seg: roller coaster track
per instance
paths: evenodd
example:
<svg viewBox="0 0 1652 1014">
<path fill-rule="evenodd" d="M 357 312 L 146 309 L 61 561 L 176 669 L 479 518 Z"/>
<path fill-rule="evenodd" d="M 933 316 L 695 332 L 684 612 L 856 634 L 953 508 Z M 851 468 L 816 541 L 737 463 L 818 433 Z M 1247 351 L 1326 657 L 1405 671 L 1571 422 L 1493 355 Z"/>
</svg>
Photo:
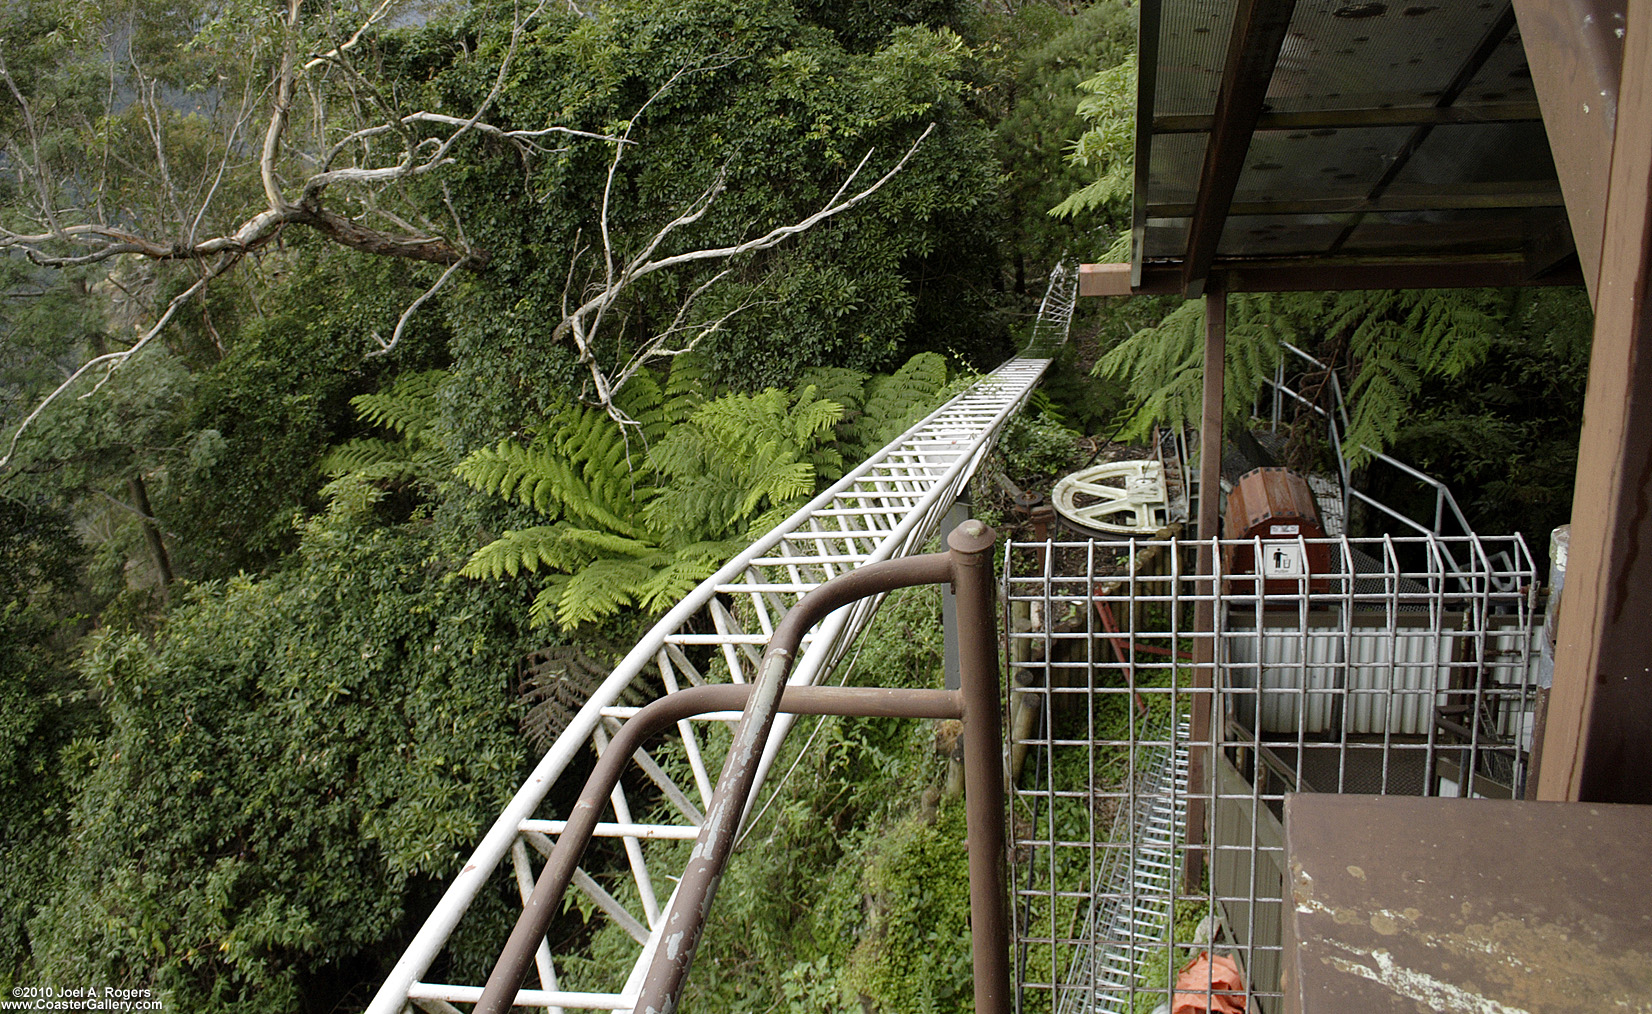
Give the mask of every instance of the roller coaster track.
<svg viewBox="0 0 1652 1014">
<path fill-rule="evenodd" d="M 566 821 L 537 815 L 548 792 L 590 742 L 600 755 L 616 725 L 639 709 L 625 704 L 644 686 L 672 693 L 687 685 L 748 680 L 779 618 L 807 592 L 835 576 L 866 564 L 920 553 L 1008 419 L 1018 413 L 1066 337 L 1076 296 L 1076 272 L 1063 266 L 1054 271 L 1027 348 L 905 432 L 711 576 L 665 615 L 631 650 L 574 716 L 470 856 L 368 1007 L 368 1014 L 396 1014 L 409 1009 L 456 1014 L 454 1004 L 478 1001 L 483 986 L 425 981 L 472 902 L 507 861 L 522 898 L 532 889 L 537 855 L 545 855 Z M 687 788 L 641 750 L 635 760 L 659 794 L 675 812 L 672 823 L 639 823 L 633 819 L 632 798 L 622 786 L 611 795 L 612 821 L 599 824 L 596 835 L 622 839 L 633 882 L 635 903 L 622 902 L 587 874 L 576 874 L 574 885 L 635 941 L 639 953 L 628 980 L 610 992 L 576 992 L 558 988 L 557 958 L 542 941 L 536 959 L 539 987 L 520 990 L 515 1004 L 557 1011 L 572 1009 L 629 1010 L 660 938 L 671 899 L 661 902 L 657 885 L 676 882 L 677 869 L 662 870 L 663 856 L 650 863 L 650 843 L 695 838 L 712 793 L 713 777 L 707 766 L 707 725 L 739 717 L 725 713 L 679 722 L 680 752 L 693 782 Z M 866 599 L 834 612 L 806 637 L 789 683 L 808 686 L 822 679 L 845 653 L 877 608 L 878 599 Z M 758 792 L 790 723 L 781 715 L 768 742 L 752 797 Z"/>
</svg>

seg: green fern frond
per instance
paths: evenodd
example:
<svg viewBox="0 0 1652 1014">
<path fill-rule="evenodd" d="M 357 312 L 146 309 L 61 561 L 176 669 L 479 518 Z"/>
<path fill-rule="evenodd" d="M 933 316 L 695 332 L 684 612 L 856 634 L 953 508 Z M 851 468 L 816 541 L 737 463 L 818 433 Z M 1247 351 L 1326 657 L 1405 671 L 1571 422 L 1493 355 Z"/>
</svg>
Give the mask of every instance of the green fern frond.
<svg viewBox="0 0 1652 1014">
<path fill-rule="evenodd" d="M 868 375 L 859 371 L 841 367 L 820 366 L 803 370 L 799 373 L 796 383 L 799 388 L 816 387 L 818 397 L 841 405 L 846 414 L 858 413 L 862 408 Z"/>
<path fill-rule="evenodd" d="M 674 357 L 664 390 L 661 415 L 664 426 L 668 428 L 688 420 L 699 407 L 714 394 L 715 385 L 709 360 L 698 352 L 691 352 Z"/>
<path fill-rule="evenodd" d="M 508 439 L 491 448 L 480 448 L 469 455 L 455 468 L 455 475 L 478 491 L 508 499 L 518 499 L 553 521 L 557 517 L 561 499 L 559 484 L 574 481 L 566 463 L 545 452 Z"/>
<path fill-rule="evenodd" d="M 561 536 L 564 544 L 581 549 L 593 557 L 608 554 L 639 558 L 658 551 L 658 547 L 650 542 L 598 530 L 566 526 L 561 529 Z"/>
<path fill-rule="evenodd" d="M 613 615 L 626 606 L 635 604 L 654 574 L 654 568 L 645 560 L 631 560 L 601 559 L 593 562 L 568 578 L 561 586 L 556 613 L 557 624 L 566 630 Z"/>
<path fill-rule="evenodd" d="M 558 607 L 568 582 L 567 575 L 553 575 L 536 595 L 530 607 L 529 617 L 531 627 L 540 628 L 550 625 L 555 619 Z"/>
<path fill-rule="evenodd" d="M 773 462 L 761 472 L 750 477 L 745 496 L 739 508 L 739 516 L 743 520 L 749 517 L 764 499 L 776 506 L 796 502 L 814 491 L 814 468 L 807 463 L 782 460 Z"/>
<path fill-rule="evenodd" d="M 403 375 L 397 379 L 389 391 L 364 394 L 351 398 L 351 404 L 361 421 L 386 428 L 406 438 L 422 435 L 436 419 L 439 410 L 438 399 L 441 388 L 449 378 L 447 371 L 438 369 Z"/>
<path fill-rule="evenodd" d="M 836 402 L 817 398 L 817 390 L 810 384 L 799 394 L 793 414 L 793 437 L 802 448 L 810 448 L 819 442 L 823 435 L 831 432 L 844 415 L 844 408 Z"/>
<path fill-rule="evenodd" d="M 387 490 L 366 480 L 358 472 L 345 472 L 321 488 L 321 494 L 328 502 L 330 511 L 334 516 L 362 517 L 377 503 L 387 495 Z"/>
<path fill-rule="evenodd" d="M 400 443 L 392 443 L 383 439 L 367 437 L 355 439 L 335 447 L 324 456 L 319 464 L 322 473 L 334 478 L 390 461 L 402 461 L 407 449 Z"/>
<path fill-rule="evenodd" d="M 543 565 L 553 567 L 566 566 L 570 561 L 564 529 L 558 526 L 536 526 L 518 531 L 507 531 L 497 539 L 475 551 L 460 572 L 463 576 L 496 579 L 507 575 L 514 578 L 522 571 L 535 572 Z"/>
<path fill-rule="evenodd" d="M 879 449 L 925 415 L 938 403 L 938 396 L 946 385 L 946 362 L 939 354 L 926 352 L 914 356 L 892 375 L 875 377 L 867 382 L 863 411 L 851 437 L 850 458 L 862 459 Z"/>
<path fill-rule="evenodd" d="M 649 580 L 637 590 L 638 605 L 651 612 L 661 612 L 673 606 L 723 565 L 724 559 L 688 553 L 679 553 L 671 563 L 655 572 Z"/>
</svg>

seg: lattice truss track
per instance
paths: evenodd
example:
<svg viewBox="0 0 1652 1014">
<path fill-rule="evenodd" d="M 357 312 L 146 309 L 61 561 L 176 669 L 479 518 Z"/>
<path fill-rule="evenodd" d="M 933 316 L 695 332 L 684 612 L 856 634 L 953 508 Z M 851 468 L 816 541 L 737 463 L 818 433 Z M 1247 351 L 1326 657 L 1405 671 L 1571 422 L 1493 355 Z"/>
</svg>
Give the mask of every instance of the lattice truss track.
<svg viewBox="0 0 1652 1014">
<path fill-rule="evenodd" d="M 548 852 L 566 821 L 538 816 L 542 801 L 588 742 L 600 755 L 618 724 L 638 710 L 638 688 L 667 693 L 713 681 L 747 682 L 779 618 L 810 589 L 864 564 L 920 553 L 1006 421 L 1019 411 L 1066 336 L 1076 296 L 1076 274 L 1066 267 L 1054 271 L 1028 349 L 928 416 L 747 549 L 678 604 L 630 651 L 566 727 L 475 851 L 368 1008 L 369 1014 L 394 1014 L 410 1009 L 453 1014 L 481 997 L 482 985 L 423 981 L 470 903 L 507 859 L 522 899 L 531 892 L 539 859 Z M 635 758 L 649 785 L 675 812 L 671 823 L 637 823 L 633 797 L 622 785 L 611 795 L 612 819 L 597 825 L 597 837 L 621 840 L 632 875 L 623 901 L 581 870 L 572 885 L 633 938 L 639 951 L 631 976 L 608 992 L 576 992 L 558 988 L 558 959 L 542 941 L 537 956 L 538 988 L 519 991 L 516 1005 L 549 1009 L 630 1009 L 656 947 L 671 898 L 661 899 L 661 887 L 675 883 L 687 850 L 660 843 L 695 839 L 715 783 L 718 743 L 708 738 L 709 726 L 733 722 L 739 715 L 720 713 L 678 723 L 675 777 L 644 751 Z M 877 608 L 879 599 L 866 599 L 835 612 L 806 636 L 789 684 L 814 685 L 840 659 Z M 758 794 L 792 720 L 780 715 L 764 755 L 752 797 Z"/>
</svg>

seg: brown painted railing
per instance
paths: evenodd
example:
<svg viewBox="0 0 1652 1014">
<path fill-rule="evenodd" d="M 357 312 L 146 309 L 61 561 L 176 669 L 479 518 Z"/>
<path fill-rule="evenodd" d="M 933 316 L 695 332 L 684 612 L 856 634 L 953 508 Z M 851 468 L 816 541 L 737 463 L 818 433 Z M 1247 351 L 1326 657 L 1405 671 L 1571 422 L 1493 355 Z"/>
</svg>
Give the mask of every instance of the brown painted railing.
<svg viewBox="0 0 1652 1014">
<path fill-rule="evenodd" d="M 667 696 L 643 708 L 623 725 L 593 770 L 490 977 L 474 1014 L 504 1014 L 512 1004 L 622 770 L 644 740 L 675 722 L 699 714 L 742 707 L 743 713 L 690 859 L 669 911 L 633 1011 L 666 1014 L 675 1010 L 752 789 L 757 763 L 777 713 L 963 719 L 975 1003 L 980 1014 L 1007 1014 L 1011 1005 L 1005 840 L 1005 801 L 999 672 L 991 556 L 996 533 L 978 521 L 968 521 L 950 534 L 949 551 L 868 565 L 834 579 L 804 596 L 776 627 L 752 684 L 697 687 Z M 900 588 L 951 582 L 957 599 L 961 687 L 958 691 L 878 688 L 786 687 L 786 680 L 804 633 L 828 614 L 854 601 Z"/>
</svg>

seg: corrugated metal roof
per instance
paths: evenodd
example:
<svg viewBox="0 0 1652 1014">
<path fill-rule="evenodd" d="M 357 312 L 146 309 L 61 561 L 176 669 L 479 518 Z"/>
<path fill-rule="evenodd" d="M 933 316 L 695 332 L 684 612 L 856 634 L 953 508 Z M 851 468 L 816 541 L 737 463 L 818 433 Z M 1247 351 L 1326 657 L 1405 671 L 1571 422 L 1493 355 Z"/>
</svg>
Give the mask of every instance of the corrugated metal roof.
<svg viewBox="0 0 1652 1014">
<path fill-rule="evenodd" d="M 1513 12 L 1507 0 L 1395 3 L 1310 0 L 1143 0 L 1132 281 L 1138 290 L 1198 292 L 1209 274 L 1250 268 L 1249 280 L 1266 288 L 1319 288 L 1322 268 L 1371 267 L 1371 287 L 1387 285 L 1379 268 L 1387 261 L 1415 272 L 1421 262 L 1455 274 L 1440 284 L 1498 283 L 1578 278 L 1562 196 Z"/>
</svg>

